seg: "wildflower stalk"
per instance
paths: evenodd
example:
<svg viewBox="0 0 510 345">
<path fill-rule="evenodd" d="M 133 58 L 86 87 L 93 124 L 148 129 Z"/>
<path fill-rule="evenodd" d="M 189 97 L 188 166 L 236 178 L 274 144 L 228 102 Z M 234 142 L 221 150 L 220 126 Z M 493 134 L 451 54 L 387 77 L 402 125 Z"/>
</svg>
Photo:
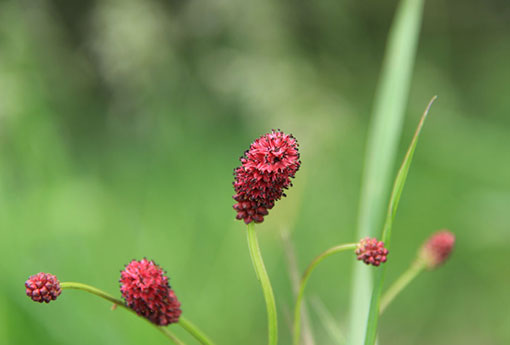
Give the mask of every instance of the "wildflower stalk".
<svg viewBox="0 0 510 345">
<path fill-rule="evenodd" d="M 385 311 L 388 306 L 401 291 L 415 278 L 424 270 L 426 266 L 424 261 L 420 260 L 416 260 L 388 289 L 381 298 L 379 313 L 380 315 Z"/>
<path fill-rule="evenodd" d="M 301 317 L 301 309 L 304 292 L 307 283 L 311 274 L 317 265 L 321 262 L 326 258 L 336 253 L 351 250 L 351 251 L 356 249 L 358 243 L 349 243 L 335 246 L 325 251 L 316 257 L 309 265 L 305 271 L 301 279 L 298 294 L 296 300 L 294 313 L 293 336 L 293 345 L 300 345 Z"/>
<path fill-rule="evenodd" d="M 265 268 L 257 238 L 254 228 L 254 223 L 252 222 L 248 224 L 247 234 L 248 244 L 252 263 L 258 279 L 261 285 L 263 292 L 266 305 L 268 321 L 268 345 L 276 345 L 278 340 L 277 311 L 273 292 L 267 272 Z"/>
<path fill-rule="evenodd" d="M 125 305 L 123 301 L 114 297 L 103 291 L 92 286 L 86 284 L 75 282 L 60 282 L 61 289 L 70 289 L 81 290 L 95 295 L 102 298 L 135 314 L 138 316 L 134 310 Z M 183 328 L 202 344 L 205 345 L 214 345 L 214 343 L 209 339 L 193 324 L 181 316 L 178 323 Z M 154 324 L 150 320 L 143 318 L 148 322 L 155 327 L 175 344 L 178 345 L 185 345 L 185 343 L 176 337 L 168 328 Z"/>
<path fill-rule="evenodd" d="M 178 324 L 183 328 L 190 334 L 198 341 L 202 344 L 205 345 L 214 345 L 213 341 L 206 336 L 197 326 L 181 316 L 179 320 Z"/>
<path fill-rule="evenodd" d="M 106 300 L 124 308 L 132 312 L 134 312 L 125 305 L 124 302 L 119 299 L 117 299 L 105 292 L 92 286 L 86 284 L 75 282 L 60 282 L 61 289 L 72 289 L 85 291 L 100 297 Z"/>
<path fill-rule="evenodd" d="M 390 287 L 381 298 L 381 301 L 379 309 L 379 314 L 380 316 L 383 312 L 392 301 L 409 283 L 425 269 L 431 270 L 435 269 L 444 263 L 448 258 L 452 252 L 455 242 L 455 235 L 447 229 L 443 229 L 430 236 L 422 246 L 418 253 L 417 257 L 413 263 Z"/>
<path fill-rule="evenodd" d="M 286 227 L 282 227 L 280 233 L 286 256 L 289 276 L 293 292 L 293 299 L 296 299 L 299 291 L 301 275 L 298 268 L 297 259 L 294 246 L 290 238 L 290 233 Z M 310 322 L 310 316 L 308 312 L 306 301 L 303 301 L 301 308 L 301 322 L 300 326 L 302 327 L 302 343 L 305 345 L 316 345 Z"/>
</svg>

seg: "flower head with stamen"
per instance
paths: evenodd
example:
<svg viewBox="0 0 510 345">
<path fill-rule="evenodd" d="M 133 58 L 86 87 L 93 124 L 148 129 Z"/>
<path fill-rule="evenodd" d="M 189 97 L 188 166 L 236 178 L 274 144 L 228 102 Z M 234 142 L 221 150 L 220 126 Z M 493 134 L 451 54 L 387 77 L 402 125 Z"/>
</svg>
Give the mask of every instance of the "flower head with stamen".
<svg viewBox="0 0 510 345">
<path fill-rule="evenodd" d="M 243 219 L 246 224 L 253 222 L 261 223 L 268 212 L 281 197 L 285 195 L 284 190 L 292 186 L 291 180 L 295 175 L 301 164 L 299 159 L 298 144 L 295 138 L 280 131 L 273 130 L 257 139 L 252 143 L 250 147 L 240 159 L 242 165 L 234 170 L 235 179 L 234 184 L 235 193 L 233 197 L 237 202 L 233 207 L 237 213 L 236 219 Z"/>
<path fill-rule="evenodd" d="M 121 280 L 120 278 L 122 296 L 125 300 L 127 306 L 133 309 L 137 314 L 146 318 L 157 325 L 164 326 L 169 324 L 178 322 L 181 313 L 180 304 L 176 297 L 174 291 L 169 287 L 168 279 L 161 268 L 153 262 L 144 258 L 140 261 L 132 260 L 121 273 Z"/>
</svg>

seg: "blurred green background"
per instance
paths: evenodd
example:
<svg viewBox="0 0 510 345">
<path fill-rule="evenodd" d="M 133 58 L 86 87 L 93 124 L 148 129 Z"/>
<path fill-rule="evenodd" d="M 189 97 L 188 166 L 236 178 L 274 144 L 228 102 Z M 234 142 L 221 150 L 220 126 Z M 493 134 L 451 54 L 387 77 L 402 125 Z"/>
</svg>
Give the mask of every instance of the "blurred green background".
<svg viewBox="0 0 510 345">
<path fill-rule="evenodd" d="M 365 140 L 375 86 L 396 1 L 292 1 L 110 0 L 106 1 L 16 0 L 0 2 L 0 289 L 0 344 L 167 344 L 167 340 L 146 323 L 121 310 L 111 312 L 108 303 L 78 291 L 65 291 L 57 302 L 38 306 L 25 296 L 23 284 L 29 275 L 42 271 L 54 273 L 63 281 L 78 281 L 94 285 L 118 296 L 119 270 L 133 258 L 152 258 L 168 271 L 186 317 L 198 324 L 220 344 L 263 344 L 266 340 L 266 317 L 262 294 L 251 266 L 242 222 L 234 221 L 232 171 L 252 140 L 275 127 L 294 134 L 300 140 L 303 164 L 286 199 L 281 201 L 257 230 L 279 307 L 281 344 L 289 344 L 289 309 L 292 305 L 291 290 L 280 233 L 290 231 L 301 271 L 316 254 L 337 243 L 354 241 Z M 421 242 L 432 232 L 445 226 L 457 234 L 457 248 L 450 262 L 437 271 L 423 274 L 394 302 L 381 321 L 380 344 L 510 344 L 510 276 L 507 262 L 510 218 L 510 5 L 505 0 L 476 2 L 431 0 L 427 2 L 399 158 L 403 153 L 426 103 L 435 94 L 440 95 L 422 134 L 395 224 L 387 281 L 391 282 L 408 266 Z M 321 298 L 341 329 L 346 329 L 352 259 L 346 254 L 326 260 L 312 277 L 306 294 Z M 334 344 L 313 308 L 311 314 L 316 344 Z M 169 327 L 188 341 L 178 326 Z"/>
</svg>

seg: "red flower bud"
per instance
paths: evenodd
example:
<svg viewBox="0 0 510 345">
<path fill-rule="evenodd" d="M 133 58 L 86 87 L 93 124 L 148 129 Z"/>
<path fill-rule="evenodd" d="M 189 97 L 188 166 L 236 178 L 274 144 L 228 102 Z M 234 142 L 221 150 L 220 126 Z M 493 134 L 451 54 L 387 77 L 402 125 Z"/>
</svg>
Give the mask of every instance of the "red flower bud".
<svg viewBox="0 0 510 345">
<path fill-rule="evenodd" d="M 388 249 L 384 248 L 384 244 L 382 241 L 378 241 L 376 238 L 372 238 L 366 237 L 360 241 L 355 252 L 357 259 L 362 261 L 369 265 L 378 266 L 382 263 L 387 262 Z"/>
<path fill-rule="evenodd" d="M 125 300 L 127 306 L 134 310 L 137 314 L 146 318 L 157 325 L 164 326 L 169 324 L 178 322 L 180 316 L 182 312 L 180 308 L 180 303 L 177 299 L 174 292 L 169 286 L 168 279 L 161 268 L 153 262 L 144 258 L 140 261 L 132 260 L 121 273 L 121 280 L 120 278 L 122 296 Z"/>
<path fill-rule="evenodd" d="M 43 302 L 48 303 L 51 301 L 56 299 L 61 293 L 60 283 L 56 276 L 46 273 L 42 272 L 32 276 L 25 282 L 26 292 L 27 296 L 31 298 L 33 301 L 41 303 Z"/>
<path fill-rule="evenodd" d="M 447 230 L 440 230 L 432 235 L 423 245 L 420 251 L 420 257 L 425 263 L 428 269 L 433 269 L 439 266 L 445 262 L 450 255 L 453 249 L 455 242 L 455 235 Z"/>
</svg>

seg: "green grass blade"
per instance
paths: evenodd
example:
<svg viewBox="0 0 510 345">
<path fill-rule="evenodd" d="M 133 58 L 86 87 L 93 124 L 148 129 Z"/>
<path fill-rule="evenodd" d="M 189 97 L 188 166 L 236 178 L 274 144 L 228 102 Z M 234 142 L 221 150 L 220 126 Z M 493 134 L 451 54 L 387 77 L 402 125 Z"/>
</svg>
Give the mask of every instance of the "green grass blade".
<svg viewBox="0 0 510 345">
<path fill-rule="evenodd" d="M 423 7 L 423 0 L 402 0 L 398 8 L 389 34 L 385 56 L 380 79 L 377 87 L 372 118 L 369 130 L 361 192 L 357 234 L 357 238 L 368 236 L 376 236 L 383 225 L 385 210 L 391 186 L 391 176 L 395 163 L 397 148 L 401 132 L 405 106 L 407 101 L 421 22 Z M 370 296 L 371 277 L 369 268 L 362 265 L 356 264 L 354 269 L 349 326 L 349 345 L 362 345 L 365 337 L 365 332 Z"/>
<path fill-rule="evenodd" d="M 385 242 L 385 246 L 388 246 L 390 240 L 392 224 L 395 216 L 408 173 L 416 147 L 421 130 L 429 112 L 430 108 L 435 100 L 438 98 L 435 95 L 429 102 L 421 118 L 403 162 L 397 174 L 394 184 L 388 208 L 388 212 L 381 239 Z"/>
<path fill-rule="evenodd" d="M 413 138 L 405 156 L 402 164 L 397 174 L 389 203 L 385 225 L 383 230 L 382 239 L 385 243 L 385 247 L 389 250 L 390 244 L 392 227 L 400 199 L 416 147 L 423 125 L 432 104 L 437 97 L 435 95 L 429 103 L 418 125 Z M 378 270 L 376 276 L 370 306 L 366 331 L 365 345 L 371 345 L 375 344 L 376 339 L 379 314 L 379 307 L 386 269 L 386 265 L 382 265 Z"/>
</svg>

